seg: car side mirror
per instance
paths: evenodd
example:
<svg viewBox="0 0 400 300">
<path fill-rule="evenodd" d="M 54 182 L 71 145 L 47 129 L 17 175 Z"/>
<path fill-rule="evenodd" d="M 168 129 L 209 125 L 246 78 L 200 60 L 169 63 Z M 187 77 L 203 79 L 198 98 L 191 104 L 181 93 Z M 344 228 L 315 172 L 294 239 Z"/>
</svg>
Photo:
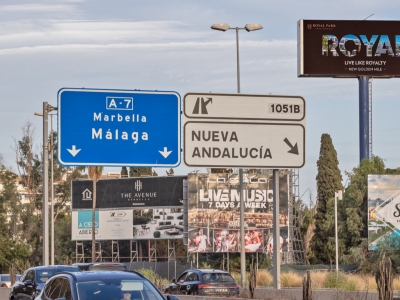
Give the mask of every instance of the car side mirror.
<svg viewBox="0 0 400 300">
<path fill-rule="evenodd" d="M 176 279 L 174 277 L 171 281 L 172 283 L 176 283 Z"/>
<path fill-rule="evenodd" d="M 179 300 L 179 297 L 175 295 L 167 295 L 167 300 Z"/>
<path fill-rule="evenodd" d="M 33 284 L 32 280 L 25 280 L 24 283 L 25 286 L 30 286 L 28 285 L 33 286 Z"/>
</svg>

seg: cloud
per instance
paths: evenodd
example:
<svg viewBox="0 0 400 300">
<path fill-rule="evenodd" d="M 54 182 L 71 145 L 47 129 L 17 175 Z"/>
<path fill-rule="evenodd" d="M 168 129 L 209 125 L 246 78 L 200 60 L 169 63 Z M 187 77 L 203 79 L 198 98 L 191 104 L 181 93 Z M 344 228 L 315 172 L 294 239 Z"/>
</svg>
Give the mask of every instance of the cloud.
<svg viewBox="0 0 400 300">
<path fill-rule="evenodd" d="M 57 12 L 61 11 L 68 12 L 73 12 L 77 10 L 74 6 L 61 4 L 43 4 L 33 3 L 31 4 L 7 5 L 0 6 L 0 11 L 5 12 Z"/>
</svg>

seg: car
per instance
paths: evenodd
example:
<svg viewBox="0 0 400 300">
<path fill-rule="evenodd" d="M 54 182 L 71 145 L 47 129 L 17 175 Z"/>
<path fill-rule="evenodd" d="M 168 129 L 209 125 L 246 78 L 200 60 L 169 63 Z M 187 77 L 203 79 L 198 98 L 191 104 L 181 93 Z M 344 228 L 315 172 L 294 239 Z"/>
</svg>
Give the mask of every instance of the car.
<svg viewBox="0 0 400 300">
<path fill-rule="evenodd" d="M 11 279 L 10 274 L 0 274 L 0 287 L 10 287 L 11 285 Z M 16 277 L 17 281 L 21 275 L 17 274 Z"/>
<path fill-rule="evenodd" d="M 112 270 L 127 270 L 127 268 L 126 264 L 122 263 L 106 262 L 92 262 L 88 263 L 76 263 L 72 264 L 72 266 L 77 267 L 81 270 L 84 271 L 92 271 L 107 270 L 111 271 Z"/>
<path fill-rule="evenodd" d="M 9 300 L 23 300 L 34 299 L 41 291 L 47 280 L 49 279 L 58 273 L 65 271 L 80 272 L 80 270 L 76 267 L 65 265 L 53 265 L 49 266 L 42 266 L 34 267 L 30 268 L 24 272 L 22 276 L 15 282 L 10 291 Z"/>
<path fill-rule="evenodd" d="M 238 284 L 228 272 L 222 270 L 200 269 L 189 269 L 182 273 L 177 280 L 173 279 L 171 284 L 165 286 L 164 291 L 167 294 L 171 293 L 174 294 L 199 295 L 208 296 L 238 296 L 240 291 Z"/>
<path fill-rule="evenodd" d="M 61 299 L 72 300 L 139 300 L 180 300 L 176 295 L 171 295 L 164 296 L 156 286 L 140 273 L 133 271 L 88 271 L 79 273 L 71 272 L 63 272 L 59 273 L 53 277 L 47 282 L 42 291 L 35 300 Z"/>
</svg>

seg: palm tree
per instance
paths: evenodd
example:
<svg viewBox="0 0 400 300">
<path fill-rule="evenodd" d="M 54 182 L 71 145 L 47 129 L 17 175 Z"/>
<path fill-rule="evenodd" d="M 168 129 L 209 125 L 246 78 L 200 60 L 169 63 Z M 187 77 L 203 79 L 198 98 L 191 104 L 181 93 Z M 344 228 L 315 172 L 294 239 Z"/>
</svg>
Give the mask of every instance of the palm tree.
<svg viewBox="0 0 400 300">
<path fill-rule="evenodd" d="M 96 261 L 95 260 L 95 218 L 96 198 L 96 185 L 97 181 L 101 178 L 103 170 L 103 167 L 88 167 L 88 174 L 89 178 L 93 181 L 93 196 L 92 217 L 92 262 Z"/>
</svg>

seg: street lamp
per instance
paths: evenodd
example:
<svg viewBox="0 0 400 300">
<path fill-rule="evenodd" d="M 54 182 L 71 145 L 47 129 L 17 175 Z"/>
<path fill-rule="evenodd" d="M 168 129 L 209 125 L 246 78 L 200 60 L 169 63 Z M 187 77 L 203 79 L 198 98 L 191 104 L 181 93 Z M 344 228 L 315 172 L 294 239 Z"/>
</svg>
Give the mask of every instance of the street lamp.
<svg viewBox="0 0 400 300">
<path fill-rule="evenodd" d="M 58 109 L 43 101 L 43 112 L 35 112 L 34 115 L 43 117 L 43 182 L 42 186 L 43 192 L 42 224 L 43 228 L 43 237 L 42 248 L 43 246 L 42 263 L 44 265 L 49 265 L 49 230 L 48 207 L 48 152 L 50 148 L 49 146 L 53 147 L 53 140 L 51 135 L 51 145 L 49 145 L 48 140 L 48 116 L 50 112 Z M 52 188 L 52 211 L 51 215 L 52 231 L 52 264 L 54 264 L 54 198 L 53 175 L 53 154 L 51 158 L 52 174 L 51 182 Z M 51 119 L 51 133 L 52 131 L 52 116 L 50 113 Z"/>
<path fill-rule="evenodd" d="M 240 233 L 241 255 L 240 263 L 241 275 L 241 287 L 244 289 L 246 285 L 245 283 L 246 279 L 245 253 L 244 226 L 244 218 L 243 183 L 243 168 L 239 168 L 239 179 L 240 201 Z M 263 26 L 259 24 L 246 24 L 244 28 L 235 27 L 231 28 L 228 23 L 219 23 L 211 25 L 211 29 L 221 31 L 226 31 L 231 29 L 236 31 L 236 41 L 237 63 L 237 90 L 240 94 L 240 72 L 239 49 L 239 45 L 238 30 L 245 30 L 249 32 L 252 31 L 259 30 L 263 28 Z"/>
<path fill-rule="evenodd" d="M 342 190 L 338 190 L 340 191 L 335 192 L 335 229 L 335 246 L 336 254 L 335 258 L 336 262 L 336 272 L 338 275 L 338 234 L 337 217 L 337 200 L 342 200 Z"/>
</svg>

